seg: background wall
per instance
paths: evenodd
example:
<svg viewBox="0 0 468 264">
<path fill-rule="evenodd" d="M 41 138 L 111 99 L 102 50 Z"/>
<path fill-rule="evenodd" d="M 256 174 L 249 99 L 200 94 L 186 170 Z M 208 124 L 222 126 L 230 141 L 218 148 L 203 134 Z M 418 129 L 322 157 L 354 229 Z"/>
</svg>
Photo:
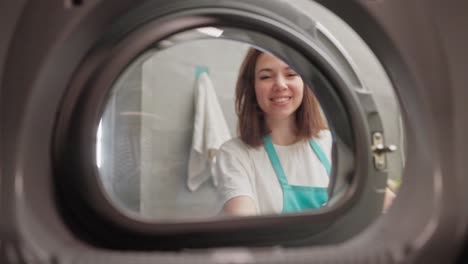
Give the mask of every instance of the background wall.
<svg viewBox="0 0 468 264">
<path fill-rule="evenodd" d="M 236 135 L 237 118 L 235 114 L 234 103 L 234 90 L 239 68 L 247 50 L 248 46 L 244 44 L 226 40 L 209 39 L 187 42 L 156 53 L 147 60 L 142 66 L 142 108 L 147 117 L 142 120 L 142 132 L 141 152 L 142 162 L 147 167 L 141 177 L 141 213 L 152 218 L 194 218 L 215 215 L 219 212 L 215 190 L 211 180 L 207 181 L 198 189 L 192 192 L 187 188 L 187 170 L 193 130 L 195 102 L 196 66 L 202 66 L 207 67 L 223 112 L 232 135 Z"/>
</svg>

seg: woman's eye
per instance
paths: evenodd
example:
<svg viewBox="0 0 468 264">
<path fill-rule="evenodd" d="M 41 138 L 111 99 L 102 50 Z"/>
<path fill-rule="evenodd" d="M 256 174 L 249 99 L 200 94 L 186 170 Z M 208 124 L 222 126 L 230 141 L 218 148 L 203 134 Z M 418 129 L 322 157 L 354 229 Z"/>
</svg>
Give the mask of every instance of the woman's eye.
<svg viewBox="0 0 468 264">
<path fill-rule="evenodd" d="M 270 76 L 266 75 L 258 77 L 261 79 L 259 80 L 265 80 L 270 78 Z"/>
<path fill-rule="evenodd" d="M 290 78 L 295 77 L 299 75 L 296 73 L 289 73 L 288 72 L 287 77 L 292 77 Z"/>
</svg>

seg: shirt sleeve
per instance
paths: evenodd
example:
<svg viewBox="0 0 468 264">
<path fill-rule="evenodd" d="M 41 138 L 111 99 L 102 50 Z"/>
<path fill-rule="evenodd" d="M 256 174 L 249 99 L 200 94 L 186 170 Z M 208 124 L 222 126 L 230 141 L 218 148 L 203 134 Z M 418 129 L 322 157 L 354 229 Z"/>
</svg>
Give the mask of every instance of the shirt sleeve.
<svg viewBox="0 0 468 264">
<path fill-rule="evenodd" d="M 223 205 L 229 200 L 235 197 L 242 196 L 247 196 L 251 198 L 255 201 L 251 177 L 253 172 L 250 164 L 247 151 L 240 146 L 240 142 L 230 141 L 221 146 L 216 158 L 217 160 L 215 170 L 218 180 L 218 185 L 217 187 L 220 198 L 221 205 Z"/>
</svg>

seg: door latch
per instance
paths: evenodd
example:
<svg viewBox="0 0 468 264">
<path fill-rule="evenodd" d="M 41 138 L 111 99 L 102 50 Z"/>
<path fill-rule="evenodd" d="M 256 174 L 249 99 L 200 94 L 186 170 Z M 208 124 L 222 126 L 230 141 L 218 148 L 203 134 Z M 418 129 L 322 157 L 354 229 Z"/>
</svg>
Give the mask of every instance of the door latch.
<svg viewBox="0 0 468 264">
<path fill-rule="evenodd" d="M 381 170 L 385 169 L 387 165 L 386 162 L 386 154 L 389 153 L 393 152 L 397 150 L 397 147 L 394 145 L 385 145 L 383 134 L 380 132 L 376 132 L 372 134 L 372 144 L 371 149 L 373 153 L 373 157 L 374 165 L 376 169 Z"/>
</svg>

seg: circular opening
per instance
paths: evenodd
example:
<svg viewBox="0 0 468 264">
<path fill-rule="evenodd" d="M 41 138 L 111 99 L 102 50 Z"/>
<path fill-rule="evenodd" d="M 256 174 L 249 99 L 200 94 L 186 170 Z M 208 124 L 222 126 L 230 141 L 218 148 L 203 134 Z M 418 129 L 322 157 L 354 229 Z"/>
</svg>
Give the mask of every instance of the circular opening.
<svg viewBox="0 0 468 264">
<path fill-rule="evenodd" d="M 129 212 L 150 220 L 169 221 L 202 219 L 222 216 L 224 202 L 232 197 L 232 181 L 245 181 L 236 183 L 235 192 L 244 194 L 255 186 L 243 184 L 247 179 L 231 178 L 230 174 L 235 172 L 222 167 L 228 154 L 220 146 L 228 142 L 247 151 L 250 158 L 259 151 L 260 143 L 243 139 L 241 144 L 236 143 L 241 136 L 239 118 L 236 108 L 236 83 L 243 77 L 238 74 L 242 63 L 248 51 L 259 47 L 229 39 L 247 35 L 246 31 L 229 28 L 211 28 L 191 30 L 172 36 L 155 44 L 152 48 L 140 54 L 113 84 L 103 108 L 97 135 L 96 150 L 96 163 L 103 189 L 112 200 Z M 323 128 L 313 136 L 326 160 L 321 161 L 307 146 L 305 152 L 285 164 L 293 168 L 306 164 L 309 172 L 298 172 L 294 169 L 290 169 L 292 184 L 321 188 L 333 195 L 334 184 L 339 181 L 341 189 L 334 194 L 333 201 L 346 192 L 348 180 L 338 179 L 332 163 L 332 142 L 336 142 L 330 132 L 332 125 L 328 123 L 317 99 L 309 98 L 318 104 L 315 109 L 317 117 L 308 122 L 322 122 Z M 296 81 L 307 82 L 294 69 L 277 57 L 265 53 L 265 69 L 257 81 L 266 92 L 270 101 L 272 97 L 287 96 L 293 105 L 297 88 Z M 258 162 L 244 172 L 250 178 L 249 182 L 256 181 L 256 188 L 250 195 L 255 202 L 255 215 L 281 214 L 282 201 L 276 202 L 281 195 L 281 185 L 269 177 L 262 180 L 261 171 L 270 167 L 270 163 L 265 164 Z M 274 147 L 283 160 L 288 158 L 285 152 L 295 155 L 300 144 L 292 144 L 288 147 L 278 145 Z M 241 106 L 251 115 L 256 113 L 258 100 L 251 100 L 253 113 L 247 104 Z M 275 107 L 282 111 L 290 103 L 276 102 Z M 300 89 L 323 85 L 316 81 Z M 248 169 L 250 161 L 245 160 L 238 165 Z M 248 116 L 243 118 L 244 122 L 257 122 Z M 244 137 L 256 136 L 245 131 Z M 229 36 L 221 38 L 220 31 Z M 278 90 L 278 86 L 285 85 L 284 89 Z M 324 162 L 328 163 L 328 174 Z M 228 167 L 236 165 L 228 162 Z M 301 178 L 301 174 L 311 176 Z M 305 207 L 301 212 L 309 212 Z M 275 175 L 273 170 L 267 174 Z M 320 209 L 316 206 L 308 209 Z M 309 96 L 316 96 L 306 91 Z"/>
</svg>

